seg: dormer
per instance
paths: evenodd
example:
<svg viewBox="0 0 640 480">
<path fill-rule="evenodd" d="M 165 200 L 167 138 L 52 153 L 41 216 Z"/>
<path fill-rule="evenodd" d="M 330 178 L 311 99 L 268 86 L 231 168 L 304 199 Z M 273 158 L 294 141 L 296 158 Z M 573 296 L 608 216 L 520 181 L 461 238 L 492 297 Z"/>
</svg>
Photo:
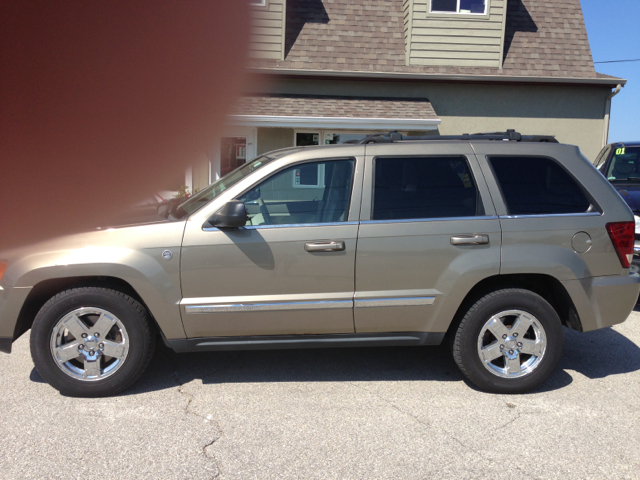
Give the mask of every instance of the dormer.
<svg viewBox="0 0 640 480">
<path fill-rule="evenodd" d="M 502 68 L 507 6 L 507 0 L 404 0 L 404 19 L 406 64 L 410 66 L 444 66 L 467 67 L 485 67 Z"/>
<path fill-rule="evenodd" d="M 252 21 L 252 29 L 249 50 L 250 57 L 258 59 L 284 60 L 284 55 L 286 12 L 286 0 L 250 0 L 250 5 Z"/>
</svg>

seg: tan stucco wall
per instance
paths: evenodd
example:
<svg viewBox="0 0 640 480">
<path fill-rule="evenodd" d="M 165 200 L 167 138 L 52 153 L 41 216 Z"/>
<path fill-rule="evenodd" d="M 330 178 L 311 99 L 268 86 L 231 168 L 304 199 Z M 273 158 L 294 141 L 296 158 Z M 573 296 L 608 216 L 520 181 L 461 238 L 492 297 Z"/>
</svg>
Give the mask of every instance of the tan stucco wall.
<svg viewBox="0 0 640 480">
<path fill-rule="evenodd" d="M 257 155 L 259 155 L 274 150 L 293 146 L 294 142 L 294 129 L 284 128 L 259 128 L 257 136 Z"/>
<path fill-rule="evenodd" d="M 457 82 L 392 82 L 282 79 L 272 85 L 270 92 L 279 93 L 425 98 L 429 99 L 442 122 L 439 129 L 441 134 L 455 134 L 500 131 L 512 128 L 524 134 L 554 134 L 560 142 L 578 145 L 585 156 L 591 160 L 595 159 L 602 146 L 605 104 L 611 89 L 606 87 L 579 86 L 535 85 L 464 84 Z M 264 151 L 261 145 L 259 133 L 258 145 L 259 152 Z"/>
</svg>

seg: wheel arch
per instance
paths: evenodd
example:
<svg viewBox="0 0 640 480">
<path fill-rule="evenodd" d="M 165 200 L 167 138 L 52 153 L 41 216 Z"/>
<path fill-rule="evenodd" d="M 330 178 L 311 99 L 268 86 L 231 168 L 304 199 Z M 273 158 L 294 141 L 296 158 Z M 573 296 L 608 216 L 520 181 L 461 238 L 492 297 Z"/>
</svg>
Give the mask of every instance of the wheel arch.
<svg viewBox="0 0 640 480">
<path fill-rule="evenodd" d="M 116 277 L 106 276 L 78 276 L 74 277 L 55 278 L 44 280 L 38 283 L 32 288 L 21 309 L 14 330 L 13 341 L 30 329 L 37 314 L 45 303 L 55 295 L 69 289 L 83 287 L 97 287 L 115 290 L 123 293 L 133 298 L 141 304 L 145 308 L 153 322 L 153 325 L 159 333 L 161 330 L 153 314 L 143 299 L 133 287 L 129 283 L 122 279 Z"/>
<path fill-rule="evenodd" d="M 533 292 L 544 298 L 556 311 L 563 325 L 574 330 L 582 332 L 583 328 L 578 312 L 569 294 L 560 281 L 552 276 L 543 274 L 509 274 L 493 276 L 483 279 L 469 291 L 459 306 L 447 332 L 447 337 L 451 338 L 465 314 L 479 299 L 491 292 L 506 288 L 522 288 Z"/>
</svg>

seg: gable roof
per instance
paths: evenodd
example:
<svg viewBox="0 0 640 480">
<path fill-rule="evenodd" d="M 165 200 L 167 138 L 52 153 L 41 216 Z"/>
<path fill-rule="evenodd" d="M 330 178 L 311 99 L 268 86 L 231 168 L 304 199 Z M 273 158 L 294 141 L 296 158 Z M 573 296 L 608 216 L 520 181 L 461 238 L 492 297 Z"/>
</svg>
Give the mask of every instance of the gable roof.
<svg viewBox="0 0 640 480">
<path fill-rule="evenodd" d="M 503 69 L 484 67 L 421 66 L 406 66 L 403 0 L 287 0 L 285 55 L 284 61 L 253 59 L 249 66 L 277 70 L 400 73 L 404 74 L 547 77 L 591 79 L 604 79 L 595 72 L 581 7 L 580 0 L 508 0 Z"/>
</svg>

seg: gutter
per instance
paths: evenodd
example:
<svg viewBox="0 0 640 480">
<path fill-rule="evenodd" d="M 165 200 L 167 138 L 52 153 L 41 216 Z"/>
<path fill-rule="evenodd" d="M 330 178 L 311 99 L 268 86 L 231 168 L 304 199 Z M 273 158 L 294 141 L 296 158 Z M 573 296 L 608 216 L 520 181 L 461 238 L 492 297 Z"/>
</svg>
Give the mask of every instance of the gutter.
<svg viewBox="0 0 640 480">
<path fill-rule="evenodd" d="M 605 106 L 604 125 L 604 130 L 603 134 L 602 147 L 608 144 L 608 140 L 610 123 L 610 115 L 612 99 L 615 96 L 619 93 L 623 85 L 622 84 L 618 84 L 613 92 L 607 97 Z"/>
<path fill-rule="evenodd" d="M 548 77 L 493 75 L 434 74 L 422 74 L 391 72 L 341 71 L 325 70 L 303 70 L 256 67 L 251 67 L 246 70 L 250 73 L 276 76 L 301 77 L 316 78 L 320 77 L 333 78 L 368 79 L 418 81 L 461 82 L 476 83 L 480 82 L 495 83 L 563 84 L 609 86 L 623 85 L 627 84 L 627 79 L 613 78 Z"/>
</svg>

